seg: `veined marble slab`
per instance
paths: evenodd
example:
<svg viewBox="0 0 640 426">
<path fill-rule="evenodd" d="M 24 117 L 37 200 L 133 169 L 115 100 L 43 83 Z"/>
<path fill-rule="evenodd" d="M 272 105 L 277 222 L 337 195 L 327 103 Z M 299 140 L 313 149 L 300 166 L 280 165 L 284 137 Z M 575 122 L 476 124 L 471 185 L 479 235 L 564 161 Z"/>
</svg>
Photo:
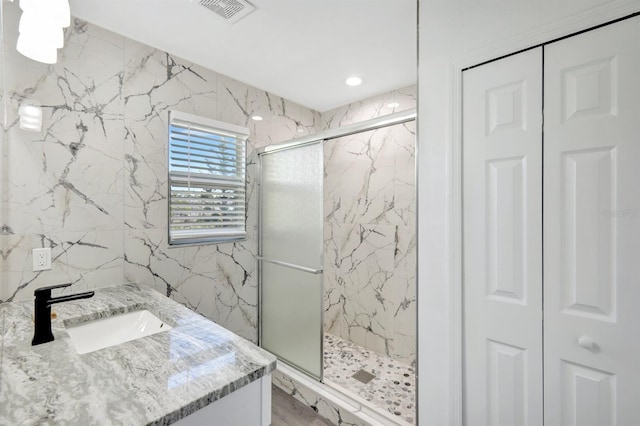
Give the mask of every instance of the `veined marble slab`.
<svg viewBox="0 0 640 426">
<path fill-rule="evenodd" d="M 97 425 L 111 424 L 126 425 L 169 425 L 242 387 L 272 372 L 276 365 L 275 357 L 242 338 L 149 288 L 127 284 L 96 290 L 94 298 L 53 305 L 59 317 L 51 322 L 55 341 L 31 347 L 33 331 L 33 301 L 0 304 L 0 425 L 30 424 Z M 140 309 L 147 309 L 172 326 L 172 330 L 82 355 L 77 354 L 65 328 L 70 325 Z"/>
</svg>

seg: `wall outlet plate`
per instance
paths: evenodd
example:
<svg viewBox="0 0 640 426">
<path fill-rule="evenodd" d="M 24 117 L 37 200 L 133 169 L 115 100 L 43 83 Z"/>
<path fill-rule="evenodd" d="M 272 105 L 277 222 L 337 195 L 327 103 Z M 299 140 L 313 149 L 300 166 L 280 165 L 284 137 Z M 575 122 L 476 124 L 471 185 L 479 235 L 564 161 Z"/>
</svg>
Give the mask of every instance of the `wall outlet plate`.
<svg viewBox="0 0 640 426">
<path fill-rule="evenodd" d="M 36 248 L 32 250 L 33 264 L 33 271 L 51 270 L 51 248 Z"/>
</svg>

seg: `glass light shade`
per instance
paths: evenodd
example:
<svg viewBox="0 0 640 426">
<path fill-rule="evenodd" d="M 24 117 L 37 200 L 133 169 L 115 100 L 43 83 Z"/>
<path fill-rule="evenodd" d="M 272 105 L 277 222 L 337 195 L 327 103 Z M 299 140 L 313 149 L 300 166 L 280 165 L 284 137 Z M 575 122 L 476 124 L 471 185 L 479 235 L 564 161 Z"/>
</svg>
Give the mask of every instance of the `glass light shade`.
<svg viewBox="0 0 640 426">
<path fill-rule="evenodd" d="M 62 27 L 68 27 L 70 24 L 70 9 L 68 0 L 20 0 L 20 8 L 25 12 L 31 12 L 41 17 L 46 18 L 50 25 Z"/>
<path fill-rule="evenodd" d="M 38 37 L 27 33 L 23 33 L 19 35 L 17 43 L 17 50 L 25 56 L 36 61 L 48 64 L 54 64 L 57 60 L 57 48 L 45 42 L 42 37 Z"/>
<path fill-rule="evenodd" d="M 30 11 L 28 12 L 23 12 L 20 20 L 19 29 L 19 33 L 28 37 L 39 38 L 42 43 L 58 48 L 62 48 L 64 43 L 64 34 L 61 27 L 51 25 L 51 22 L 36 13 Z"/>
<path fill-rule="evenodd" d="M 58 25 L 65 28 L 70 26 L 70 8 L 68 0 L 57 0 L 53 3 L 60 3 L 57 7 L 55 12 L 56 16 L 55 20 Z"/>
</svg>

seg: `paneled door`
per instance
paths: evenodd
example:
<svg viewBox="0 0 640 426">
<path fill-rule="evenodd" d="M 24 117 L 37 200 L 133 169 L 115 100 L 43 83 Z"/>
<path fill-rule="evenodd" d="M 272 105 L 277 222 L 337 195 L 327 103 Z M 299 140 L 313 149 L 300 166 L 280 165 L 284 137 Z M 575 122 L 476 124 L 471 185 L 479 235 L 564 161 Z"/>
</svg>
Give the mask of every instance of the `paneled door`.
<svg viewBox="0 0 640 426">
<path fill-rule="evenodd" d="M 542 375 L 542 62 L 542 47 L 463 72 L 463 265 L 463 317 L 464 353 L 463 420 L 467 425 L 537 425 L 542 423 L 543 411 Z"/>
<path fill-rule="evenodd" d="M 640 17 L 636 17 L 545 46 L 544 94 L 544 364 L 545 425 L 636 425 L 640 423 L 640 233 Z"/>
</svg>

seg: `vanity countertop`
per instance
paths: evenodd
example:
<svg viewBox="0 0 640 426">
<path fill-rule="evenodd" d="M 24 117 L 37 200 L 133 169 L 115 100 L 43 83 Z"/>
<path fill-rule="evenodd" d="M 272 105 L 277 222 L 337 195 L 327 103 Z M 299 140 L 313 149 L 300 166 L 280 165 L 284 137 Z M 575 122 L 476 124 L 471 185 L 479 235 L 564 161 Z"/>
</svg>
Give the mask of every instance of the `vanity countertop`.
<svg viewBox="0 0 640 426">
<path fill-rule="evenodd" d="M 273 371 L 276 365 L 276 358 L 253 344 L 147 287 L 127 284 L 96 290 L 94 298 L 58 304 L 53 308 L 59 316 L 51 322 L 55 341 L 31 347 L 33 332 L 33 302 L 3 303 L 0 307 L 0 425 L 58 424 L 63 425 L 169 425 Z M 171 330 L 82 355 L 78 355 L 64 327 L 91 320 L 145 308 L 171 326 Z"/>
</svg>

